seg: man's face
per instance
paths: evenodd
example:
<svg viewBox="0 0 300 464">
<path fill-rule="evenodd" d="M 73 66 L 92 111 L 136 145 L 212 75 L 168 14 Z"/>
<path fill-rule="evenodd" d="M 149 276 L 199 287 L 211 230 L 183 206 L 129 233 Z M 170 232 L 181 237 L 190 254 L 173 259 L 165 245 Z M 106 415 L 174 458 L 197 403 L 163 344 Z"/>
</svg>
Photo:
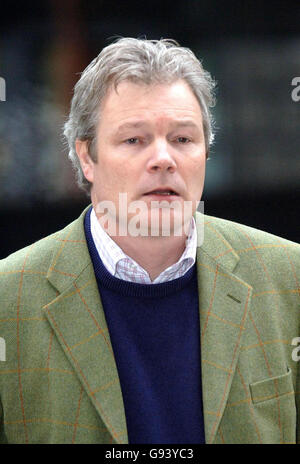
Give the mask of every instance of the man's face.
<svg viewBox="0 0 300 464">
<path fill-rule="evenodd" d="M 98 203 L 107 200 L 113 202 L 116 208 L 116 222 L 120 220 L 119 207 L 119 193 L 127 193 L 127 203 L 143 201 L 147 207 L 146 215 L 150 225 L 151 219 L 150 212 L 155 206 L 149 206 L 152 201 L 167 201 L 166 206 L 172 201 L 178 201 L 183 210 L 184 202 L 193 202 L 193 214 L 202 195 L 205 173 L 206 151 L 201 111 L 198 101 L 184 80 L 179 80 L 171 84 L 144 85 L 125 81 L 119 84 L 116 91 L 112 88 L 102 103 L 100 120 L 97 130 L 97 162 L 82 163 L 85 175 L 92 184 L 91 197 L 95 210 Z M 170 208 L 159 207 L 160 216 L 171 212 Z M 128 220 L 135 215 L 131 212 L 127 216 Z M 173 216 L 180 213 L 172 211 Z"/>
</svg>

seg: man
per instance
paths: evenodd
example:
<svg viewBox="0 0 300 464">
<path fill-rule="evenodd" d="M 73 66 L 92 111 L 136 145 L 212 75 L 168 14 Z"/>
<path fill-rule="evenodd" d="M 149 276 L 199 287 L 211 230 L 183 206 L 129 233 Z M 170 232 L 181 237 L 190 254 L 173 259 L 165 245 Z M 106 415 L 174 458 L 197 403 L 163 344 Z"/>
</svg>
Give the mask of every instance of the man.
<svg viewBox="0 0 300 464">
<path fill-rule="evenodd" d="M 65 132 L 79 184 L 90 192 L 92 206 L 87 208 L 78 219 L 64 229 L 12 255 L 0 263 L 1 337 L 5 342 L 5 360 L 0 363 L 1 442 L 14 443 L 293 443 L 297 441 L 298 364 L 295 354 L 299 329 L 300 255 L 299 245 L 263 232 L 225 220 L 204 216 L 196 211 L 202 193 L 206 161 L 212 136 L 212 121 L 209 108 L 213 103 L 213 81 L 191 51 L 180 47 L 174 41 L 122 39 L 105 48 L 83 73 L 75 88 L 71 109 Z"/>
</svg>

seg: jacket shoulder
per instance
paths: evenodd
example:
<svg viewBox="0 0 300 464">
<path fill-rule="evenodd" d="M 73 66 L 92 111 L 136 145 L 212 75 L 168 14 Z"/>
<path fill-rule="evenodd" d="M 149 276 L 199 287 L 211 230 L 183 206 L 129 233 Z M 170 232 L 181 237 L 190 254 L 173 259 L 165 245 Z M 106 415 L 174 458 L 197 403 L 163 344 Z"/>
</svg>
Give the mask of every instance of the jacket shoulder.
<svg viewBox="0 0 300 464">
<path fill-rule="evenodd" d="M 64 242 L 79 224 L 81 217 L 78 218 L 64 228 L 33 243 L 13 253 L 0 261 L 0 285 L 6 277 L 14 273 L 19 272 L 26 266 L 27 269 L 32 269 L 33 272 L 39 270 L 46 273 L 53 255 L 53 251 L 61 242 L 62 246 Z"/>
<path fill-rule="evenodd" d="M 296 243 L 267 232 L 232 221 L 205 215 L 204 220 L 204 245 L 209 251 L 211 256 L 221 264 L 226 265 L 227 262 L 231 262 L 229 257 L 235 256 L 234 262 L 237 264 L 234 270 L 235 274 L 251 285 L 258 291 L 274 291 L 274 289 L 283 289 L 282 298 L 288 291 L 290 296 L 297 295 L 296 301 L 298 306 L 298 290 L 300 275 L 300 245 Z"/>
<path fill-rule="evenodd" d="M 204 215 L 204 220 L 205 226 L 211 229 L 214 229 L 216 233 L 222 234 L 230 244 L 238 249 L 244 245 L 249 247 L 252 243 L 254 247 L 264 245 L 274 245 L 292 247 L 295 252 L 300 254 L 300 245 L 297 243 L 265 231 L 229 220 L 207 215 Z"/>
</svg>

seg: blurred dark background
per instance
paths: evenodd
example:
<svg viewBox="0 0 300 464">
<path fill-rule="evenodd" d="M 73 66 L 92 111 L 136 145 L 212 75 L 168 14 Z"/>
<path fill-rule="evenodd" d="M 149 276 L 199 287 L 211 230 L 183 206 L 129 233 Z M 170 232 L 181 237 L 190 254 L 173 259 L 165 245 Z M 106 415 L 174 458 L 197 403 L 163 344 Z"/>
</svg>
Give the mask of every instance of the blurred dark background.
<svg viewBox="0 0 300 464">
<path fill-rule="evenodd" d="M 207 166 L 207 177 L 204 195 L 205 213 L 240 222 L 300 243 L 299 211 L 300 191 L 300 102 L 292 99 L 292 79 L 300 74 L 300 2 L 278 1 L 267 2 L 257 1 L 177 0 L 127 1 L 100 0 L 94 1 L 66 0 L 28 1 L 2 1 L 0 20 L 0 76 L 6 81 L 6 101 L 0 101 L 0 259 L 14 251 L 64 226 L 78 216 L 90 200 L 77 188 L 62 137 L 62 126 L 68 112 L 73 87 L 80 73 L 97 54 L 117 36 L 145 37 L 149 39 L 174 38 L 182 45 L 191 48 L 217 81 L 217 104 L 214 110 L 217 128 L 216 137 Z"/>
</svg>

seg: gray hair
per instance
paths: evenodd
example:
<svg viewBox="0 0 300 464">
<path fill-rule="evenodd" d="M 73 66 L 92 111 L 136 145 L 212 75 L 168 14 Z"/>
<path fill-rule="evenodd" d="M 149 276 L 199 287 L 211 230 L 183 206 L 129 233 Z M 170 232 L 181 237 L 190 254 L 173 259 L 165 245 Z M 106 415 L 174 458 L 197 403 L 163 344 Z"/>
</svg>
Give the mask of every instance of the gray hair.
<svg viewBox="0 0 300 464">
<path fill-rule="evenodd" d="M 75 148 L 76 139 L 87 141 L 90 155 L 93 161 L 97 162 L 96 145 L 96 129 L 99 122 L 101 103 L 111 86 L 117 87 L 120 82 L 125 80 L 137 83 L 143 83 L 148 85 L 158 83 L 171 83 L 179 79 L 184 79 L 190 87 L 199 102 L 202 114 L 207 157 L 209 152 L 209 147 L 213 141 L 214 137 L 213 131 L 214 121 L 209 108 L 214 106 L 215 102 L 214 93 L 215 82 L 208 72 L 204 70 L 201 63 L 190 49 L 182 47 L 175 41 L 170 39 L 153 40 L 129 38 L 121 38 L 103 49 L 99 55 L 86 67 L 75 87 L 68 119 L 64 126 L 64 134 L 68 143 L 69 157 L 76 172 L 78 185 L 89 193 L 91 185 L 84 175 Z"/>
</svg>

